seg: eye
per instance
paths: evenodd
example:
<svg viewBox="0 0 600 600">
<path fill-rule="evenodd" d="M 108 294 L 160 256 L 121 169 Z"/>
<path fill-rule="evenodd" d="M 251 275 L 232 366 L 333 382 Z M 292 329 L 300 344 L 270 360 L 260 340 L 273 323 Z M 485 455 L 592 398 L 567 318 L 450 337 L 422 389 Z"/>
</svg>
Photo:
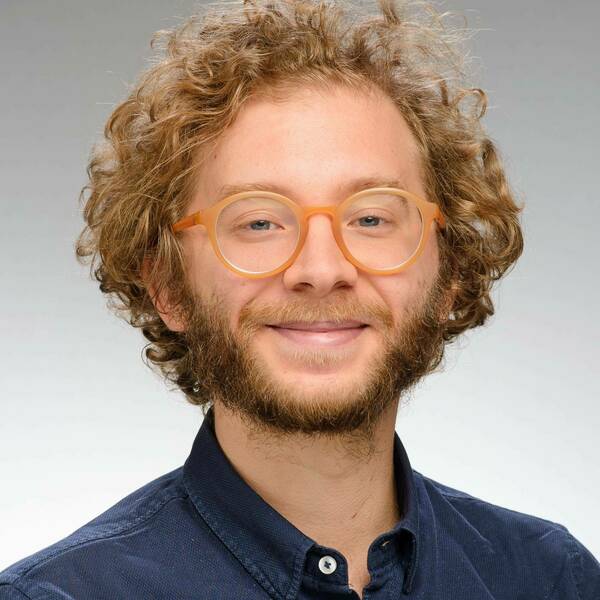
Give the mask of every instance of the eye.
<svg viewBox="0 0 600 600">
<path fill-rule="evenodd" d="M 266 219 L 260 219 L 256 221 L 252 221 L 248 224 L 252 227 L 255 223 L 259 223 L 263 224 L 268 223 L 272 225 L 274 225 L 273 221 L 269 221 Z M 254 229 L 251 231 L 264 231 L 266 230 L 262 227 L 259 228 L 261 229 Z"/>
<path fill-rule="evenodd" d="M 369 220 L 368 226 L 369 225 L 377 225 L 382 221 L 388 222 L 386 220 L 381 217 L 370 215 L 368 216 L 360 217 L 357 221 L 364 221 Z"/>
</svg>

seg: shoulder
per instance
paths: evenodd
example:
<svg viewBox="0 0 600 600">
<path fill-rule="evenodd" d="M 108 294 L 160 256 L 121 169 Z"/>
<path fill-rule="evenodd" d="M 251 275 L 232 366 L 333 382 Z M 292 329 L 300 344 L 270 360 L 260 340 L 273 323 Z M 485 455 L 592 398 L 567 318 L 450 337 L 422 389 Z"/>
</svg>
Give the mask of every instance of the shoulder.
<svg viewBox="0 0 600 600">
<path fill-rule="evenodd" d="M 114 560 L 118 554 L 119 547 L 125 548 L 127 544 L 124 540 L 136 532 L 143 532 L 137 543 L 151 544 L 156 531 L 166 525 L 160 522 L 163 517 L 168 521 L 170 513 L 178 501 L 186 503 L 187 493 L 182 483 L 182 466 L 138 488 L 102 513 L 64 538 L 18 561 L 0 572 L 0 600 L 16 598 L 38 598 L 38 580 L 48 580 L 71 568 L 71 577 L 79 569 L 81 574 L 89 568 L 100 570 L 111 565 L 101 563 L 109 557 Z M 46 582 L 44 586 L 45 593 L 52 589 L 53 584 Z M 110 544 L 110 550 L 101 550 Z"/>
<path fill-rule="evenodd" d="M 443 520 L 447 527 L 467 525 L 483 537 L 489 540 L 499 540 L 507 537 L 528 539 L 537 532 L 541 534 L 546 534 L 552 530 L 566 531 L 562 524 L 537 516 L 504 507 L 449 486 L 424 475 L 414 470 L 418 493 L 424 495 L 435 512 L 441 511 L 445 513 L 447 518 Z"/>
<path fill-rule="evenodd" d="M 547 586 L 547 598 L 564 598 L 582 600 L 600 598 L 600 565 L 590 552 L 563 524 L 534 515 L 510 509 L 477 497 L 439 482 L 418 472 L 413 469 L 421 513 L 432 519 L 441 549 L 451 553 L 464 555 L 469 563 L 479 565 L 484 572 L 487 567 L 490 571 L 511 573 L 512 580 L 517 582 L 521 590 L 528 588 L 533 580 L 540 587 Z"/>
</svg>

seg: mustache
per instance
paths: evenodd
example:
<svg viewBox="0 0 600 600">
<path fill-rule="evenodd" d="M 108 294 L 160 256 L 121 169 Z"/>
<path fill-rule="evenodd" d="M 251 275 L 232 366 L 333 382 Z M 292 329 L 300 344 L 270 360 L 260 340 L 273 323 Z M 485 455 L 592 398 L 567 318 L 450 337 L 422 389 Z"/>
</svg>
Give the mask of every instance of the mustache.
<svg viewBox="0 0 600 600">
<path fill-rule="evenodd" d="M 394 321 L 391 310 L 385 306 L 355 299 L 348 299 L 318 304 L 309 304 L 305 298 L 291 300 L 282 305 L 271 303 L 262 303 L 258 305 L 252 302 L 243 307 L 240 312 L 239 319 L 240 326 L 254 329 L 276 323 L 303 322 L 320 322 L 324 321 L 338 324 L 349 321 L 356 321 L 369 325 L 379 325 L 386 328 L 393 327 Z"/>
</svg>

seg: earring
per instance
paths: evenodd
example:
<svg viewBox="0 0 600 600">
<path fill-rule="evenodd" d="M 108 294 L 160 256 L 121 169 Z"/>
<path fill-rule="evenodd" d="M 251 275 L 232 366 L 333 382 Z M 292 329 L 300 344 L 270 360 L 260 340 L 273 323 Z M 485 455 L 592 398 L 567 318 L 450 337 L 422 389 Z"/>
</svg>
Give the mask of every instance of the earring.
<svg viewBox="0 0 600 600">
<path fill-rule="evenodd" d="M 192 391 L 197 394 L 200 390 L 201 388 L 200 384 L 198 380 L 197 379 L 192 387 Z"/>
</svg>

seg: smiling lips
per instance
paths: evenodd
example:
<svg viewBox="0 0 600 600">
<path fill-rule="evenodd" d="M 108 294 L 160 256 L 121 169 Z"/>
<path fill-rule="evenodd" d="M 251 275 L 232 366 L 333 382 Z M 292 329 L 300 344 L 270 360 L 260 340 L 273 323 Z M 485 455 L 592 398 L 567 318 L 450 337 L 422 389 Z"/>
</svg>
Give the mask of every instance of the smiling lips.
<svg viewBox="0 0 600 600">
<path fill-rule="evenodd" d="M 300 323 L 287 323 L 280 325 L 270 325 L 269 327 L 287 339 L 300 344 L 311 344 L 321 346 L 336 346 L 344 344 L 358 337 L 367 326 L 366 324 L 355 321 L 349 321 L 335 324 L 330 322 Z"/>
<path fill-rule="evenodd" d="M 269 325 L 272 327 L 306 331 L 323 332 L 333 331 L 358 328 L 368 326 L 364 323 L 356 321 L 345 321 L 341 323 L 337 323 L 324 321 L 310 323 L 306 322 L 289 322 L 276 325 Z"/>
</svg>

